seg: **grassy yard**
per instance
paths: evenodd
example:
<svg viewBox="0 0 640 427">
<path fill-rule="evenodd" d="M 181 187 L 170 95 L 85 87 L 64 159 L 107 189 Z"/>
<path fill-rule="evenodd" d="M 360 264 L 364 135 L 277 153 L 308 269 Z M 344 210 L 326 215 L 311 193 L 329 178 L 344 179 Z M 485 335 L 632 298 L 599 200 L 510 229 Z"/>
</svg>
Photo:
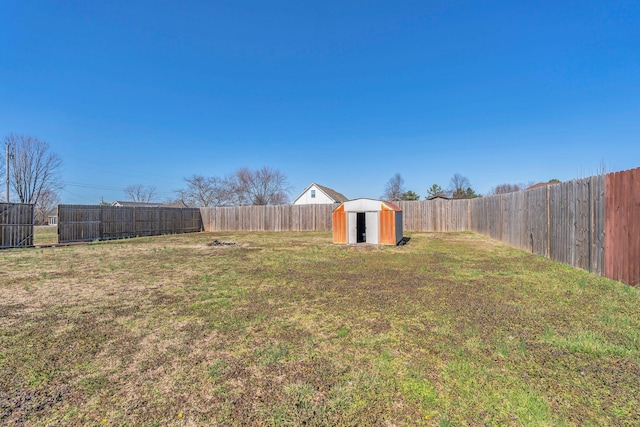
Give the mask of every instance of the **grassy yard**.
<svg viewBox="0 0 640 427">
<path fill-rule="evenodd" d="M 57 226 L 34 226 L 34 244 L 36 245 L 57 243 Z"/>
<path fill-rule="evenodd" d="M 638 425 L 640 421 L 640 291 L 506 246 L 472 233 L 414 234 L 406 247 L 346 247 L 332 244 L 330 233 L 199 233 L 107 242 L 71 247 L 0 251 L 0 424 L 57 425 L 276 425 L 554 425 Z M 214 240 L 239 242 L 239 246 L 208 246 Z"/>
</svg>

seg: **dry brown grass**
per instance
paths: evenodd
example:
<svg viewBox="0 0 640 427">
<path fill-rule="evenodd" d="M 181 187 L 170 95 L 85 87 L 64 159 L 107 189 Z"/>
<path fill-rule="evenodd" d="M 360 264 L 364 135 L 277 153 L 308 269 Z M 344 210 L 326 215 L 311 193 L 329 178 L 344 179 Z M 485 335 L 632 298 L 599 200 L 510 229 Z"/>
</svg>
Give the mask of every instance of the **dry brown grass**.
<svg viewBox="0 0 640 427">
<path fill-rule="evenodd" d="M 546 425 L 633 424 L 637 422 L 640 326 L 637 315 L 640 301 L 638 290 L 511 249 L 475 234 L 415 234 L 407 247 L 348 247 L 331 244 L 329 233 L 200 233 L 97 243 L 74 247 L 2 251 L 0 257 L 2 270 L 0 312 L 0 422 L 36 425 L 401 425 Z M 206 246 L 215 239 L 242 243 L 231 247 Z"/>
</svg>

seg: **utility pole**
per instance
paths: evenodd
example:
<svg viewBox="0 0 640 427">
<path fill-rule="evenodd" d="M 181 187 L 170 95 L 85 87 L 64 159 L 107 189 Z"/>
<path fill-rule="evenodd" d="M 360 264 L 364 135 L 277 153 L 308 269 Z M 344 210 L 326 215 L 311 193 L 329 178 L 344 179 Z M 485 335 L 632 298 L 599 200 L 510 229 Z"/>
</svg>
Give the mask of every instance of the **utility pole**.
<svg viewBox="0 0 640 427">
<path fill-rule="evenodd" d="M 9 151 L 10 143 L 6 141 L 6 166 L 5 170 L 6 174 L 6 202 L 10 204 L 9 187 L 9 178 L 10 180 L 9 166 L 10 162 L 9 161 Z"/>
</svg>

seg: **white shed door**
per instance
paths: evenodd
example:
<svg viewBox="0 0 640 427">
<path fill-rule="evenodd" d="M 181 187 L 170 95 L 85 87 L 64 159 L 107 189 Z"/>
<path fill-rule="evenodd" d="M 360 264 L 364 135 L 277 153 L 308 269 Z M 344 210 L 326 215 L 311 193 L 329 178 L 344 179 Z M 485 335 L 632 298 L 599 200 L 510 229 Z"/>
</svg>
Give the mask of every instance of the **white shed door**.
<svg viewBox="0 0 640 427">
<path fill-rule="evenodd" d="M 353 244 L 357 243 L 357 212 L 347 212 L 347 225 L 348 233 L 347 244 Z"/>
<path fill-rule="evenodd" d="M 379 243 L 379 212 L 366 212 L 366 243 L 375 244 Z"/>
</svg>

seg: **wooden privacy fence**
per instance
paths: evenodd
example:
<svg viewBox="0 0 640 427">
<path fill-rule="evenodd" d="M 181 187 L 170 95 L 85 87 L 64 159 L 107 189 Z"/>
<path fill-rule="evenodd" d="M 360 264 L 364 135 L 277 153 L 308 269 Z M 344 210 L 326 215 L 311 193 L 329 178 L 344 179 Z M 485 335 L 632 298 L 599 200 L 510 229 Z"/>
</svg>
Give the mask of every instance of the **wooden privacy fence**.
<svg viewBox="0 0 640 427">
<path fill-rule="evenodd" d="M 185 233 L 202 231 L 202 223 L 199 208 L 134 207 L 122 207 L 91 205 L 58 205 L 58 243 L 83 241 L 104 240 L 156 235 Z"/>
<path fill-rule="evenodd" d="M 30 204 L 8 203 L 0 203 L 0 249 L 33 246 L 34 226 L 34 205 Z"/>
<path fill-rule="evenodd" d="M 457 231 L 472 230 L 508 244 L 600 275 L 604 275 L 604 244 L 605 176 L 596 176 L 552 185 L 523 191 L 466 200 L 441 200 L 398 203 L 405 213 L 405 229 L 413 231 Z"/>
<path fill-rule="evenodd" d="M 205 231 L 332 231 L 332 212 L 339 204 L 314 204 L 312 205 L 288 205 L 266 206 L 242 206 L 201 208 L 202 219 Z"/>
<path fill-rule="evenodd" d="M 523 191 L 468 200 L 439 200 L 412 202 L 398 202 L 404 213 L 404 225 L 406 231 L 459 231 L 470 230 L 486 235 L 515 247 L 616 280 L 632 285 L 640 285 L 640 167 L 632 170 L 611 173 Z"/>
</svg>

